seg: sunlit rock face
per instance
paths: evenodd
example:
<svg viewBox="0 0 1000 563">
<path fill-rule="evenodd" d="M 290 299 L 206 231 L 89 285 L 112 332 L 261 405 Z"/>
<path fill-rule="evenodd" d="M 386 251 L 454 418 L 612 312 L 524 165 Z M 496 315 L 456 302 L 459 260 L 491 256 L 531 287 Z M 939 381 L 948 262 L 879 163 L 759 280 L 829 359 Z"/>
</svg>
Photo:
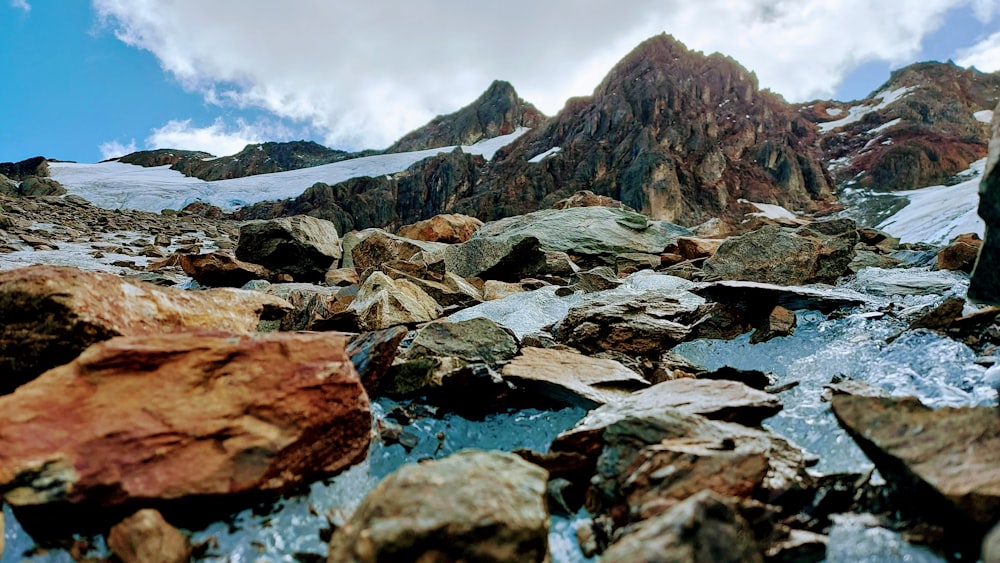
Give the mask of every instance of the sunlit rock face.
<svg viewBox="0 0 1000 563">
<path fill-rule="evenodd" d="M 1000 164 L 1000 104 L 994 113 L 993 126 L 993 135 L 990 142 L 989 157 L 980 187 L 980 195 L 979 214 L 986 223 L 986 236 L 971 279 L 968 295 L 971 299 L 985 304 L 1000 305 Z"/>
</svg>

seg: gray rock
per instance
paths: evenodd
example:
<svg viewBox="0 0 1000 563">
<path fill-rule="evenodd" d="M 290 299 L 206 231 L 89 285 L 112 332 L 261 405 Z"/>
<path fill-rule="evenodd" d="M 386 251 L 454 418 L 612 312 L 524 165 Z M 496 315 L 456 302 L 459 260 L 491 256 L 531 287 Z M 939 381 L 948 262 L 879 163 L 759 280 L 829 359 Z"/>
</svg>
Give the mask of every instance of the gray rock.
<svg viewBox="0 0 1000 563">
<path fill-rule="evenodd" d="M 239 259 L 266 267 L 274 272 L 290 274 L 298 282 L 322 281 L 326 272 L 337 265 L 342 253 L 340 241 L 335 226 L 331 222 L 308 216 L 297 216 L 263 221 L 252 221 L 241 225 L 236 255 Z"/>
<path fill-rule="evenodd" d="M 589 357 L 572 351 L 529 347 L 522 350 L 522 354 L 503 368 L 504 379 L 532 393 L 544 396 L 571 405 L 589 409 L 626 398 L 636 390 L 648 387 L 649 383 L 635 372 L 616 361 Z"/>
<path fill-rule="evenodd" d="M 968 292 L 969 298 L 980 303 L 992 305 L 1000 305 L 1000 104 L 997 105 L 992 125 L 992 136 L 989 143 L 989 156 L 980 186 L 979 214 L 986 224 L 984 241 L 973 272 Z"/>
<path fill-rule="evenodd" d="M 786 285 L 799 285 L 811 283 L 833 283 L 846 272 L 855 255 L 855 246 L 859 239 L 856 224 L 848 218 L 817 222 L 795 229 L 768 225 L 744 235 L 727 239 L 704 265 L 707 280 L 741 280 Z"/>
<path fill-rule="evenodd" d="M 356 316 L 358 326 L 363 330 L 378 330 L 400 325 L 409 325 L 431 321 L 440 317 L 442 311 L 440 305 L 425 292 L 411 282 L 404 279 L 394 280 L 383 273 L 375 271 L 362 283 L 355 298 L 345 311 Z"/>
<path fill-rule="evenodd" d="M 306 283 L 282 283 L 268 285 L 263 292 L 283 299 L 292 305 L 293 309 L 280 320 L 278 330 L 289 331 L 316 330 L 328 321 L 344 311 L 347 305 L 339 302 L 338 297 L 339 288 L 319 286 Z"/>
<path fill-rule="evenodd" d="M 547 471 L 512 454 L 497 452 L 464 451 L 440 460 L 406 465 L 387 477 L 367 495 L 348 522 L 334 533 L 329 544 L 329 562 L 426 561 L 539 562 L 547 560 L 549 518 L 545 503 Z"/>
<path fill-rule="evenodd" d="M 730 563 L 763 562 L 762 550 L 755 540 L 753 531 L 734 505 L 734 501 L 708 491 L 703 491 L 691 497 L 659 516 L 643 523 L 638 529 L 622 538 L 611 546 L 600 559 L 605 563 Z"/>
<path fill-rule="evenodd" d="M 43 196 L 58 196 L 67 194 L 66 189 L 58 182 L 52 178 L 44 177 L 31 176 L 22 181 L 17 190 L 18 194 L 24 196 L 32 196 L 36 197 Z"/>
<path fill-rule="evenodd" d="M 364 277 L 365 272 L 374 269 L 381 269 L 382 265 L 388 262 L 400 260 L 405 261 L 410 260 L 419 253 L 429 256 L 437 255 L 443 252 L 447 245 L 442 243 L 421 241 L 390 234 L 384 231 L 376 229 L 369 233 L 350 249 L 353 267 Z"/>
<path fill-rule="evenodd" d="M 983 538 L 982 553 L 982 559 L 984 563 L 1000 563 L 1000 522 Z M 0 553 L 2 553 L 2 546 L 0 546 Z"/>
</svg>

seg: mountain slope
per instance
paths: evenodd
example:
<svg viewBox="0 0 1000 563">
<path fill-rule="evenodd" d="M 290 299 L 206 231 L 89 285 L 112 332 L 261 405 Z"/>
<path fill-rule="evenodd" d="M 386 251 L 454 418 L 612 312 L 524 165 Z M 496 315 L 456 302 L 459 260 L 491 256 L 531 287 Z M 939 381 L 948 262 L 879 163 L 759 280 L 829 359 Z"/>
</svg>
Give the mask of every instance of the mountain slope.
<svg viewBox="0 0 1000 563">
<path fill-rule="evenodd" d="M 799 109 L 803 116 L 817 123 L 822 133 L 820 144 L 837 182 L 857 187 L 885 190 L 908 190 L 946 182 L 986 155 L 992 110 L 1000 97 L 1000 73 L 989 74 L 959 67 L 951 63 L 926 62 L 910 65 L 893 72 L 889 80 L 866 100 L 851 103 L 829 102 L 813 102 Z"/>
<path fill-rule="evenodd" d="M 519 98 L 512 85 L 507 82 L 498 80 L 493 82 L 479 98 L 467 106 L 454 113 L 436 117 L 426 125 L 406 135 L 387 149 L 386 152 L 403 152 L 458 145 L 471 145 L 482 140 L 512 133 L 517 129 L 523 127 L 533 128 L 545 121 L 545 116 L 531 104 Z"/>
<path fill-rule="evenodd" d="M 811 212 L 832 198 L 830 179 L 814 146 L 816 129 L 778 96 L 759 89 L 755 76 L 728 57 L 692 52 L 670 36 L 662 35 L 646 40 L 616 66 L 590 97 L 571 100 L 559 114 L 499 153 L 472 200 L 459 203 L 459 209 L 487 220 L 549 206 L 581 188 L 616 198 L 654 218 L 692 225 L 717 216 L 736 222 L 743 216 L 736 199 L 743 198 Z"/>
</svg>

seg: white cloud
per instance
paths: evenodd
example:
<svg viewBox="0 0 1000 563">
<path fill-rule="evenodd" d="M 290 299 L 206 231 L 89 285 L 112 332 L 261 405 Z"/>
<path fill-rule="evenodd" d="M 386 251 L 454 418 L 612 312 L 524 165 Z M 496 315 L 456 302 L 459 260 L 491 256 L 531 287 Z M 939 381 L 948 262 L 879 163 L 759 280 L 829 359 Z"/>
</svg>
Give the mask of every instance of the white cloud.
<svg viewBox="0 0 1000 563">
<path fill-rule="evenodd" d="M 239 119 L 235 127 L 228 126 L 222 118 L 217 118 L 212 125 L 204 127 L 194 127 L 190 119 L 182 120 L 173 120 L 161 127 L 153 130 L 151 134 L 146 140 L 147 149 L 175 148 L 208 152 L 217 156 L 234 155 L 247 145 L 268 141 L 292 138 L 291 131 L 284 127 L 264 122 L 251 124 Z"/>
<path fill-rule="evenodd" d="M 102 160 L 107 160 L 120 157 L 137 151 L 135 141 L 133 138 L 128 145 L 124 145 L 117 140 L 108 141 L 103 143 L 99 146 L 99 150 L 102 156 Z"/>
<path fill-rule="evenodd" d="M 23 10 L 25 12 L 31 12 L 31 5 L 25 0 L 10 0 L 11 7 Z"/>
<path fill-rule="evenodd" d="M 450 112 L 474 99 L 495 78 L 510 80 L 523 97 L 553 115 L 570 96 L 589 94 L 612 65 L 643 39 L 666 30 L 694 49 L 730 55 L 758 74 L 761 84 L 795 101 L 831 96 L 844 75 L 869 60 L 903 65 L 919 53 L 922 39 L 941 25 L 948 10 L 963 6 L 987 22 L 1000 8 L 1000 0 L 656 0 L 593 0 L 584 4 L 571 0 L 507 0 L 502 5 L 454 0 L 415 2 L 408 0 L 345 3 L 314 0 L 280 3 L 267 0 L 171 0 L 92 0 L 97 12 L 123 42 L 153 52 L 163 67 L 189 89 L 203 94 L 209 103 L 262 108 L 282 118 L 294 120 L 323 133 L 326 144 L 343 148 L 382 147 L 437 114 Z"/>
<path fill-rule="evenodd" d="M 988 72 L 993 72 L 1000 71 L 1000 32 L 997 32 L 973 46 L 959 52 L 959 57 L 956 64 L 967 67 L 974 66 L 981 71 Z"/>
</svg>

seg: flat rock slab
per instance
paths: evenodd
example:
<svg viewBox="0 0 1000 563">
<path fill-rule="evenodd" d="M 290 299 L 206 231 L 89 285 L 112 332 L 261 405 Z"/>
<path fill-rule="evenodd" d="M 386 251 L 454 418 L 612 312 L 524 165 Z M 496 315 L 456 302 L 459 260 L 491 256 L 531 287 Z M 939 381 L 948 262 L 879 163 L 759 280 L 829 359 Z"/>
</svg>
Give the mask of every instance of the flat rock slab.
<svg viewBox="0 0 1000 563">
<path fill-rule="evenodd" d="M 637 390 L 650 386 L 648 381 L 615 360 L 593 358 L 572 351 L 529 347 L 523 349 L 521 354 L 504 367 L 502 372 L 504 379 L 520 387 L 558 401 L 588 409 L 624 399 Z"/>
<path fill-rule="evenodd" d="M 621 412 L 641 412 L 661 408 L 670 408 L 689 414 L 697 414 L 712 419 L 738 423 L 750 426 L 759 426 L 764 419 L 778 413 L 782 408 L 780 400 L 774 395 L 757 390 L 737 381 L 725 380 L 682 378 L 659 383 L 647 389 L 633 393 L 619 402 Z"/>
<path fill-rule="evenodd" d="M 869 302 L 869 298 L 856 291 L 831 287 L 807 286 L 788 286 L 748 281 L 718 281 L 695 288 L 691 291 L 712 301 L 764 310 L 779 305 L 792 310 L 813 309 L 828 313 L 843 307 L 861 305 Z"/>
<path fill-rule="evenodd" d="M 278 320 L 291 310 L 290 304 L 279 298 L 256 292 L 225 288 L 202 291 L 187 291 L 138 282 L 128 282 L 115 275 L 82 271 L 72 267 L 34 266 L 0 273 L 0 368 L 0 394 L 9 392 L 48 369 L 69 362 L 90 345 L 117 336 L 144 335 L 194 329 L 215 330 L 238 334 L 249 334 L 257 331 L 261 321 Z"/>
<path fill-rule="evenodd" d="M 113 522 L 142 507 L 155 507 L 179 524 L 254 500 L 338 471 L 366 457 L 371 423 L 368 397 L 345 349 L 348 337 L 338 334 L 275 334 L 257 338 L 219 333 L 198 332 L 116 338 L 93 346 L 71 363 L 54 369 L 0 399 L 0 493 L 31 534 L 89 528 Z"/>
<path fill-rule="evenodd" d="M 832 409 L 838 420 L 875 464 L 887 481 L 909 492 L 905 496 L 920 499 L 917 505 L 939 517 L 948 513 L 956 513 L 984 530 L 1000 519 L 1000 416 L 994 407 L 929 409 L 914 398 L 897 399 L 843 395 L 832 398 Z"/>
<path fill-rule="evenodd" d="M 547 471 L 510 453 L 467 450 L 440 460 L 406 465 L 387 477 L 367 495 L 348 522 L 334 533 L 329 544 L 329 562 L 423 561 L 540 562 L 548 560 L 548 539 L 549 517 L 545 503 Z"/>
</svg>

